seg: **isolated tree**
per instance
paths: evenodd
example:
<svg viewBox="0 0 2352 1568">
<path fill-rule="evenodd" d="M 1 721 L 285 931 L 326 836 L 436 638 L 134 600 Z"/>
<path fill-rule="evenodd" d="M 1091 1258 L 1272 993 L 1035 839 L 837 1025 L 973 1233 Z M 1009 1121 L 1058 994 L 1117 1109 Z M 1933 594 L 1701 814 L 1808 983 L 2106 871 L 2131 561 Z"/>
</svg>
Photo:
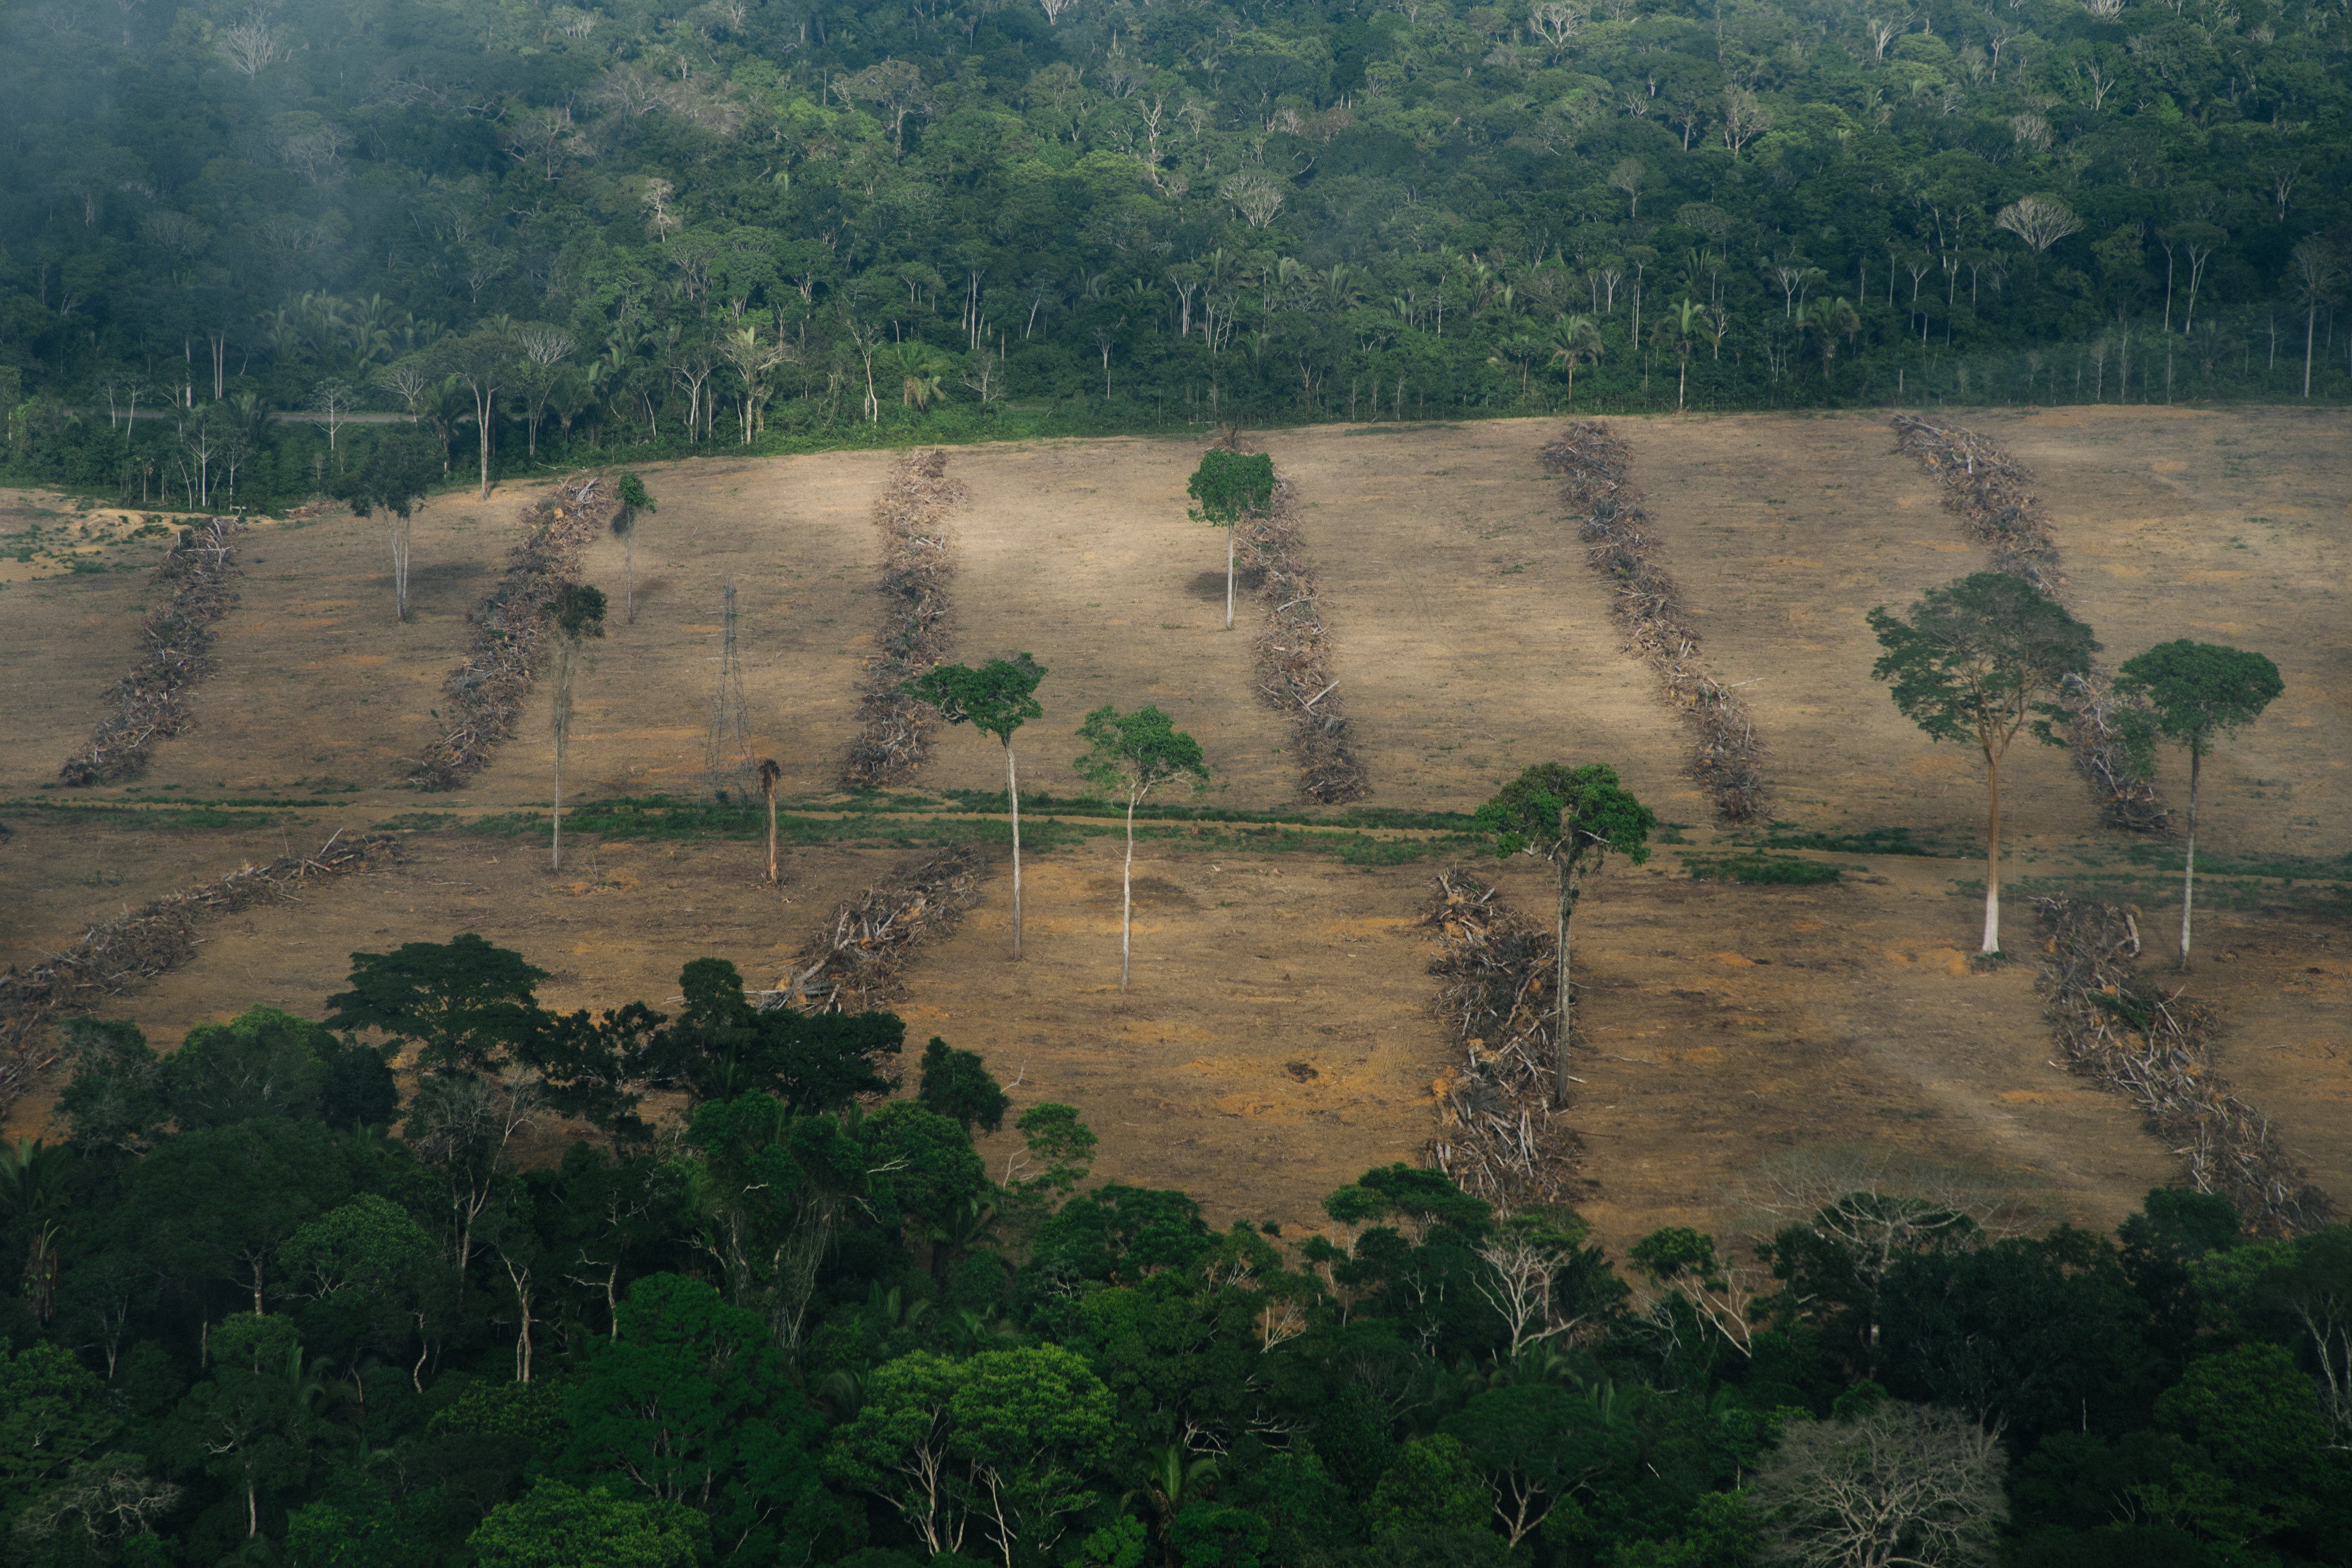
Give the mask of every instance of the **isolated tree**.
<svg viewBox="0 0 2352 1568">
<path fill-rule="evenodd" d="M 1013 956 L 1017 962 L 1022 956 L 1022 889 L 1017 775 L 1012 736 L 1026 722 L 1042 716 L 1043 709 L 1034 695 L 1047 672 L 1026 651 L 991 662 L 977 671 L 962 664 L 940 665 L 902 686 L 907 693 L 934 706 L 950 724 L 971 723 L 978 731 L 999 739 L 1006 758 L 1008 801 L 1013 843 Z"/>
<path fill-rule="evenodd" d="M 1930 591 L 1901 619 L 1876 606 L 1866 618 L 1885 652 L 1873 666 L 1874 678 L 1888 682 L 1896 707 L 1934 740 L 1975 741 L 1984 758 L 1989 790 L 1986 910 L 1981 951 L 1989 955 L 2000 952 L 2000 766 L 2016 736 L 2027 730 L 2047 745 L 2065 744 L 2050 721 L 2065 716 L 2063 709 L 2048 701 L 2068 674 L 2085 669 L 2099 646 L 2089 629 L 2059 604 L 2020 578 L 2001 573 L 1978 573 Z"/>
<path fill-rule="evenodd" d="M 573 687 L 579 659 L 586 640 L 603 637 L 607 604 L 603 591 L 584 584 L 567 585 L 557 596 L 549 612 L 557 640 L 557 664 L 552 716 L 552 727 L 555 747 L 552 816 L 551 869 L 560 870 L 561 835 L 561 779 L 572 716 Z"/>
<path fill-rule="evenodd" d="M 1553 1103 L 1559 1107 L 1567 1103 L 1572 1019 L 1570 923 L 1586 875 L 1598 872 L 1611 852 L 1622 853 L 1636 865 L 1648 859 L 1648 834 L 1657 822 L 1654 814 L 1621 786 L 1615 769 L 1601 763 L 1572 768 L 1554 763 L 1533 765 L 1478 810 L 1475 818 L 1481 828 L 1494 835 L 1494 852 L 1499 858 L 1519 852 L 1552 862 L 1558 879 L 1556 935 L 1558 998 Z"/>
<path fill-rule="evenodd" d="M 1602 350 L 1602 342 L 1597 324 L 1588 316 L 1578 314 L 1563 314 L 1557 320 L 1550 340 L 1552 365 L 1565 365 L 1568 374 L 1566 404 L 1572 412 L 1575 372 L 1580 364 L 1597 364 Z"/>
<path fill-rule="evenodd" d="M 499 393 L 505 389 L 519 360 L 511 334 L 499 326 L 486 326 L 457 337 L 446 338 L 434 347 L 432 362 L 445 374 L 455 379 L 471 397 L 479 431 L 479 473 L 482 499 L 490 496 L 489 469 Z"/>
<path fill-rule="evenodd" d="M 355 517 L 367 517 L 379 508 L 390 514 L 396 618 L 404 623 L 409 574 L 412 514 L 439 470 L 440 461 L 434 442 L 419 434 L 403 432 L 388 435 L 378 443 L 364 463 L 341 481 L 335 494 L 346 500 Z"/>
<path fill-rule="evenodd" d="M 629 472 L 620 475 L 617 486 L 618 508 L 612 522 L 612 530 L 623 539 L 625 547 L 625 622 L 634 625 L 634 541 L 638 513 L 657 513 L 657 506 L 636 474 Z"/>
<path fill-rule="evenodd" d="M 1194 503 L 1189 513 L 1194 519 L 1229 529 L 1225 628 L 1232 629 L 1234 619 L 1234 547 L 1238 527 L 1244 517 L 1267 509 L 1276 480 L 1270 455 L 1240 453 L 1215 446 L 1207 451 L 1187 486 Z"/>
<path fill-rule="evenodd" d="M 1129 983 L 1131 922 L 1131 883 L 1134 813 L 1137 806 L 1159 785 L 1190 777 L 1196 795 L 1204 789 L 1210 774 L 1200 746 L 1192 737 L 1175 729 L 1169 716 L 1151 705 L 1127 716 L 1108 705 L 1087 714 L 1076 734 L 1091 749 L 1074 760 L 1073 769 L 1100 790 L 1125 794 L 1126 851 L 1122 879 L 1122 990 Z"/>
<path fill-rule="evenodd" d="M 2326 239 L 2314 235 L 2298 243 L 2291 253 L 2287 281 L 2294 300 L 2306 309 L 2306 353 L 2302 395 L 2308 400 L 2313 363 L 2316 316 L 2319 310 L 2334 302 L 2343 275 L 2340 258 Z"/>
<path fill-rule="evenodd" d="M 1790 1421 L 1783 1429 L 1778 1448 L 1758 1467 L 1749 1495 L 1771 1559 L 1817 1568 L 1955 1568 L 1996 1562 L 2009 1508 L 2002 1484 L 2007 1455 L 1997 1436 L 1956 1412 L 1888 1401 L 1848 1421 Z"/>
<path fill-rule="evenodd" d="M 2120 693 L 2145 695 L 2152 710 L 2151 722 L 2155 732 L 2187 747 L 2190 762 L 2181 921 L 2179 949 L 2180 970 L 2190 969 L 2195 853 L 2200 762 L 2216 737 L 2228 735 L 2254 721 L 2284 688 L 2273 661 L 2260 653 L 2183 639 L 2158 645 L 2123 664 L 2115 688 Z"/>
<path fill-rule="evenodd" d="M 756 771 L 765 801 L 767 820 L 767 879 L 772 885 L 780 882 L 777 850 L 776 818 L 776 793 L 782 772 L 781 766 L 772 758 L 761 758 Z"/>
</svg>

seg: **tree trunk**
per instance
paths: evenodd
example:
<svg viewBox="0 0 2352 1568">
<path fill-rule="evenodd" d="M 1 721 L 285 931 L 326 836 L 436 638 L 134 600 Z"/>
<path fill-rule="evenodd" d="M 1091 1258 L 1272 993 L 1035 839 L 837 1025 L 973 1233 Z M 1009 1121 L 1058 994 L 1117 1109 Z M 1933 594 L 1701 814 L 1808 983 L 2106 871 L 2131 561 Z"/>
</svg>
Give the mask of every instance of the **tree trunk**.
<svg viewBox="0 0 2352 1568">
<path fill-rule="evenodd" d="M 1981 952 L 1989 956 L 2000 952 L 2000 803 L 1999 776 L 1999 759 L 1989 747 L 1986 752 L 1990 789 L 1990 814 L 1986 907 Z"/>
<path fill-rule="evenodd" d="M 1136 801 L 1132 793 L 1127 813 L 1126 841 L 1126 856 L 1122 880 L 1122 967 L 1121 985 L 1123 991 L 1129 985 L 1131 920 L 1132 821 Z"/>
<path fill-rule="evenodd" d="M 2191 969 L 2191 950 L 2194 864 L 2201 734 L 2192 734 L 2190 747 L 2191 775 L 2188 808 L 2183 904 L 2179 940 L 2179 967 L 2184 974 Z"/>
<path fill-rule="evenodd" d="M 2315 303 L 2307 309 L 2306 336 L 2306 360 L 2302 395 L 2305 400 L 2309 398 L 2315 327 Z"/>
<path fill-rule="evenodd" d="M 1559 894 L 1557 913 L 1557 981 L 1559 992 L 1553 1102 L 1554 1109 L 1565 1109 L 1569 1095 L 1572 1016 L 1570 998 L 1570 904 L 1574 897 L 1573 871 L 1563 864 L 1559 873 Z"/>
<path fill-rule="evenodd" d="M 561 837 L 561 773 L 564 747 L 560 737 L 557 743 L 554 768 L 552 813 L 551 870 L 560 871 Z"/>
<path fill-rule="evenodd" d="M 625 617 L 627 624 L 634 624 L 633 570 L 634 566 L 634 522 L 625 535 Z"/>
<path fill-rule="evenodd" d="M 1235 536 L 1239 525 L 1237 520 L 1229 527 L 1228 548 L 1228 564 L 1225 626 L 1227 630 L 1232 630 L 1234 622 Z"/>
<path fill-rule="evenodd" d="M 495 412 L 495 392 L 477 394 L 480 440 L 479 444 L 481 499 L 490 498 L 490 480 L 488 471 L 491 443 L 491 430 L 489 422 Z"/>
<path fill-rule="evenodd" d="M 780 883 L 776 838 L 776 809 L 774 782 L 770 780 L 765 790 L 767 812 L 767 877 L 772 885 Z"/>
<path fill-rule="evenodd" d="M 1014 921 L 1013 956 L 1017 963 L 1022 957 L 1022 886 L 1017 777 L 1014 754 L 1008 735 L 1003 743 L 1007 760 L 1008 793 L 1013 845 L 1013 904 Z"/>
</svg>

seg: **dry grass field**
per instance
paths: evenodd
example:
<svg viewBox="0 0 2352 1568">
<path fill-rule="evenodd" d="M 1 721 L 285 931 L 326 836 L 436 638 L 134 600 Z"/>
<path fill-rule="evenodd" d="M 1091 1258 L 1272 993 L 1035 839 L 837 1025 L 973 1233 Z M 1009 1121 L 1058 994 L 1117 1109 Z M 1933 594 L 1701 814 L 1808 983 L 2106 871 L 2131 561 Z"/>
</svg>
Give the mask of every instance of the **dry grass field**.
<svg viewBox="0 0 2352 1568">
<path fill-rule="evenodd" d="M 2172 1167 L 2128 1106 L 2059 1070 L 2027 963 L 1971 973 L 1982 790 L 1970 758 L 1917 736 L 1871 681 L 1867 612 L 1978 566 L 1979 559 L 1876 416 L 1622 421 L 1664 548 L 1721 679 L 1748 682 L 1781 821 L 1791 831 L 1904 831 L 1941 855 L 1817 854 L 1854 870 L 1834 885 L 1760 888 L 1689 878 L 1682 860 L 1719 837 L 1683 769 L 1686 736 L 1617 641 L 1608 602 L 1535 459 L 1554 422 L 1320 428 L 1265 440 L 1297 489 L 1376 808 L 1465 811 L 1533 760 L 1608 760 L 1679 830 L 1646 867 L 1612 866 L 1580 914 L 1585 1210 L 1616 1247 L 1664 1222 L 1730 1228 L 1721 1185 L 1790 1148 L 1889 1147 L 2000 1174 L 2050 1217 L 2111 1225 Z M 194 732 L 160 747 L 147 779 L 73 802 L 275 801 L 163 816 L 72 811 L 47 783 L 128 661 L 147 579 L 134 572 L 39 577 L 1 590 L 0 806 L 0 963 L 26 963 L 156 893 L 349 830 L 446 813 L 448 826 L 406 833 L 399 865 L 214 924 L 195 961 L 108 1007 L 163 1041 L 257 1001 L 316 1009 L 357 950 L 476 930 L 554 972 L 543 998 L 560 1008 L 668 998 L 685 959 L 721 955 L 763 986 L 835 904 L 910 852 L 879 841 L 795 851 L 782 894 L 761 885 L 750 843 L 580 837 L 551 874 L 542 835 L 465 831 L 464 823 L 546 806 L 551 754 L 544 693 L 495 765 L 460 792 L 422 796 L 401 780 L 514 529 L 520 493 L 439 501 L 418 519 L 412 620 L 395 624 L 381 527 L 340 516 L 259 526 Z M 1073 1101 L 1103 1135 L 1101 1176 L 1194 1190 L 1212 1213 L 1316 1225 L 1319 1196 L 1372 1164 L 1417 1156 L 1445 1052 L 1417 925 L 1438 861 L 1366 865 L 1220 831 L 1171 832 L 1139 846 L 1136 983 L 1118 989 L 1118 839 L 1074 836 L 1029 861 L 1027 962 L 1009 963 L 1009 885 L 996 865 L 959 935 L 919 953 L 907 977 L 909 1033 L 983 1051 L 1020 1103 Z M 2259 647 L 2281 664 L 2289 695 L 2209 762 L 2202 853 L 2271 876 L 2214 887 L 2193 987 L 2228 1019 L 2229 1069 L 2336 1195 L 2352 1195 L 2352 937 L 2321 873 L 2347 854 L 2341 736 L 2352 684 L 2336 590 L 2352 528 L 2352 434 L 2343 414 L 2098 409 L 1961 415 L 2037 468 L 2081 611 L 2117 658 L 2177 635 Z M 1024 648 L 1053 670 L 1022 748 L 1024 787 L 1074 795 L 1072 729 L 1090 706 L 1157 702 L 1202 741 L 1215 774 L 1206 804 L 1264 810 L 1295 806 L 1281 725 L 1249 696 L 1249 617 L 1223 632 L 1223 538 L 1183 516 L 1194 444 L 1112 439 L 957 450 L 956 651 L 972 660 Z M 566 798 L 695 791 L 716 678 L 720 592 L 733 575 L 752 750 L 784 765 L 786 794 L 816 805 L 832 787 L 877 616 L 868 506 L 889 460 L 862 455 L 681 465 L 645 474 L 662 506 L 639 536 L 635 625 L 614 625 L 582 675 Z M 2160 930 L 2178 904 L 2139 846 L 2103 829 L 2062 754 L 2036 750 L 2015 769 L 2009 876 L 2132 897 Z M 911 790 L 1002 788 L 995 744 L 950 730 Z M 1544 867 L 1498 866 L 1508 897 L 1540 911 Z M 589 576 L 619 600 L 621 547 L 593 549 Z M 2031 956 L 2031 909 L 2012 897 L 2010 946 Z M 48 1097 L 20 1101 L 7 1130 L 36 1130 Z"/>
</svg>

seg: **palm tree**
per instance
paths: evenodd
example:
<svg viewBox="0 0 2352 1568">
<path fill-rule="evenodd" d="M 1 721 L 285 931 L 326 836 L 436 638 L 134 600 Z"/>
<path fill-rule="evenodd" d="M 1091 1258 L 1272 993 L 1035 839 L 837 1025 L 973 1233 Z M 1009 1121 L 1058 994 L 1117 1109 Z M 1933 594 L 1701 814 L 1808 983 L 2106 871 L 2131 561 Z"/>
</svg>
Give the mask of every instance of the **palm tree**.
<svg viewBox="0 0 2352 1568">
<path fill-rule="evenodd" d="M 1589 316 L 1579 314 L 1562 314 L 1556 322 L 1550 340 L 1551 353 L 1549 362 L 1556 365 L 1564 364 L 1568 371 L 1567 404 L 1572 412 L 1575 371 L 1580 363 L 1596 364 L 1602 352 L 1602 346 L 1598 326 Z"/>
</svg>

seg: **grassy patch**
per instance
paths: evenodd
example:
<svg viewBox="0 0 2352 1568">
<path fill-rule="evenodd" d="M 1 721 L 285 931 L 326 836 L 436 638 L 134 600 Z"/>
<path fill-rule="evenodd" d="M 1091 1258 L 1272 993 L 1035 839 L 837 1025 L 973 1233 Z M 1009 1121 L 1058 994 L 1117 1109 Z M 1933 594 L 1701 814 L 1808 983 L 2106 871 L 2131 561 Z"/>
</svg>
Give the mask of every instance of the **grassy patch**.
<svg viewBox="0 0 2352 1568">
<path fill-rule="evenodd" d="M 401 814 L 374 824 L 372 831 L 434 831 L 448 826 L 457 821 L 456 813 L 420 811 Z"/>
<path fill-rule="evenodd" d="M 141 803 L 21 800 L 9 803 L 10 809 L 38 813 L 53 821 L 106 821 L 107 825 L 138 831 L 261 829 L 270 826 L 277 819 L 271 812 L 224 810 L 204 802 Z"/>
<path fill-rule="evenodd" d="M 1939 857 L 1948 852 L 1936 847 L 1914 841 L 1908 828 L 1873 828 L 1857 833 L 1830 834 L 1815 831 L 1789 831 L 1777 825 L 1760 840 L 1746 841 L 1759 849 L 1784 850 L 1804 850 L 1841 853 Z"/>
<path fill-rule="evenodd" d="M 1751 885 L 1815 885 L 1841 881 L 1841 867 L 1782 856 L 1745 853 L 1714 857 L 1689 857 L 1684 862 L 1685 870 L 1693 879 L 1727 881 Z"/>
<path fill-rule="evenodd" d="M 1362 808 L 1334 815 L 1295 811 L 1252 811 L 1148 800 L 1136 813 L 1136 820 L 1175 822 L 1459 831 L 1472 828 L 1474 819 L 1463 813 Z M 1024 813 L 1125 819 L 1123 806 L 1094 797 L 1066 797 L 1024 792 L 1021 802 Z M 997 814 L 1005 809 L 1003 791 L 951 790 L 944 792 L 956 810 Z"/>
</svg>

